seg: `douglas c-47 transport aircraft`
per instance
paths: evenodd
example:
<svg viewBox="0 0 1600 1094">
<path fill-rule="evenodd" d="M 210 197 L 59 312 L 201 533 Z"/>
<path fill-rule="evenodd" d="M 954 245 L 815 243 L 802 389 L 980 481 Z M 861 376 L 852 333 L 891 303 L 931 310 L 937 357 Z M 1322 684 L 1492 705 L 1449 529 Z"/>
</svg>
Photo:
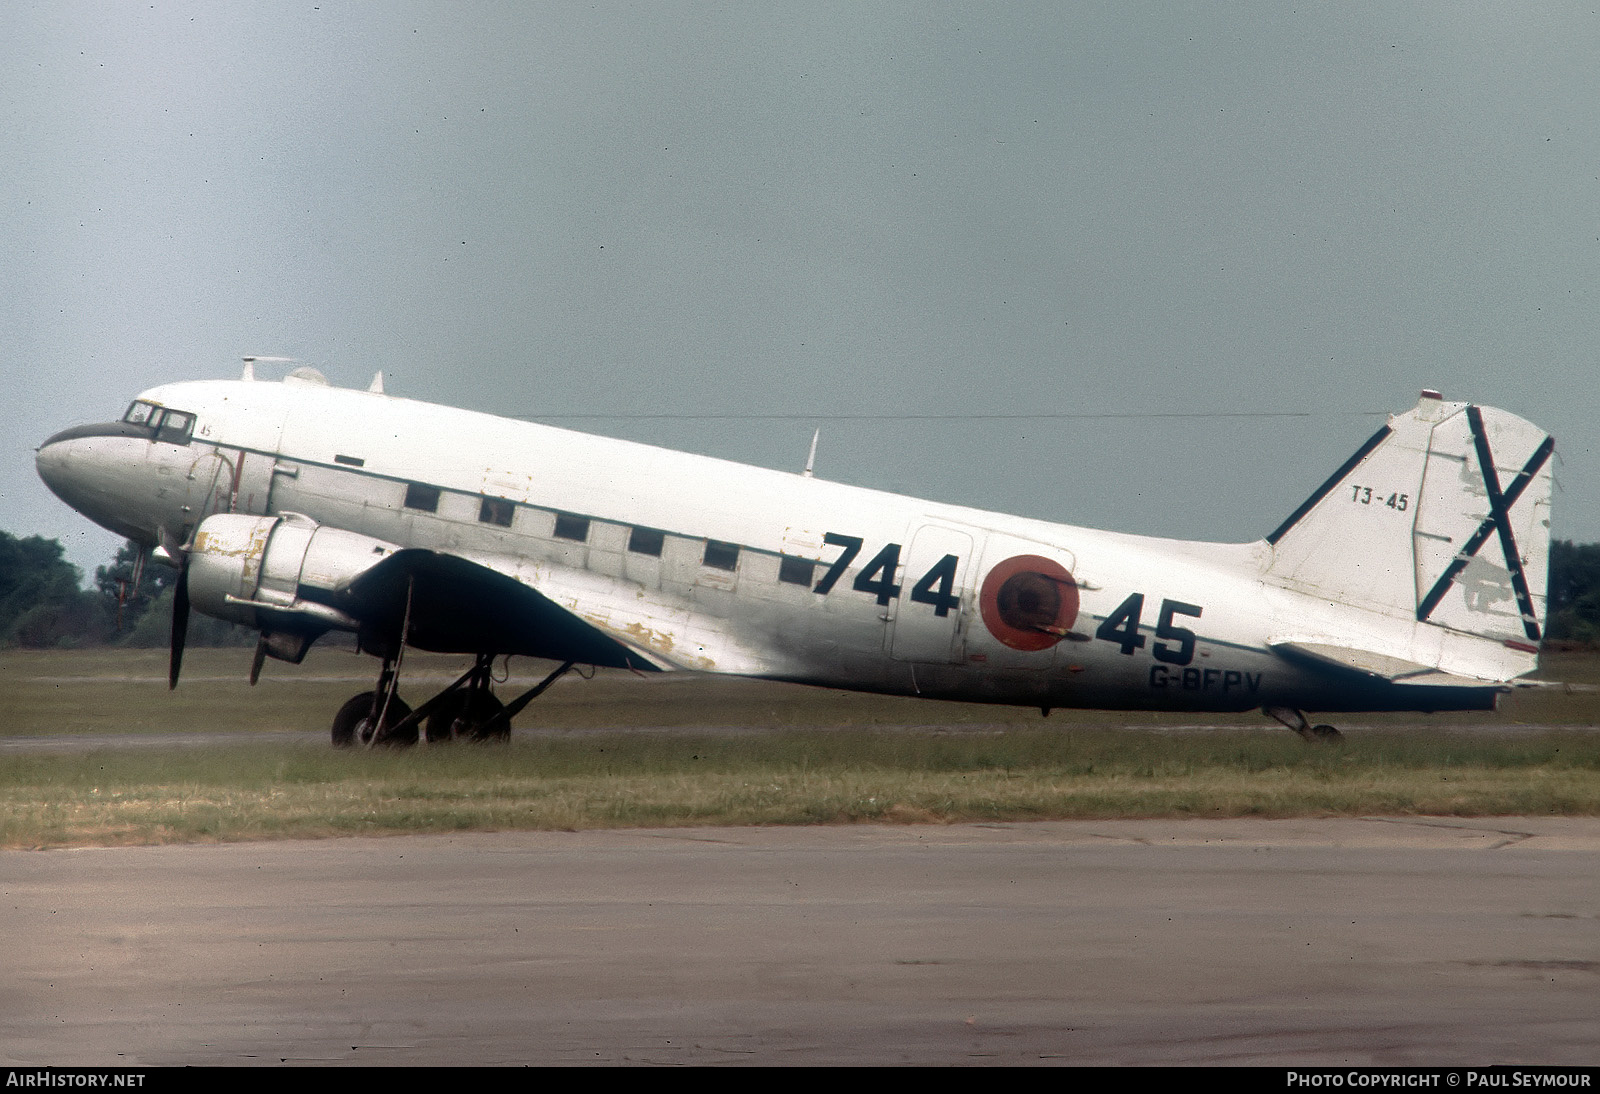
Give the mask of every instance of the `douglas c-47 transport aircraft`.
<svg viewBox="0 0 1600 1094">
<path fill-rule="evenodd" d="M 336 746 L 505 736 L 511 717 L 573 664 L 731 674 L 875 692 L 1038 707 L 1265 712 L 1310 739 L 1338 735 L 1301 712 L 1492 709 L 1499 691 L 1536 668 L 1545 604 L 1553 440 L 1508 412 L 1424 395 L 1413 409 L 1394 416 L 1272 533 L 1250 544 L 1212 544 L 1118 534 L 964 508 L 388 396 L 377 377 L 369 391 L 335 389 L 315 370 L 298 368 L 280 382 L 256 381 L 248 360 L 243 380 L 169 383 L 140 394 L 119 422 L 68 428 L 38 449 L 38 473 L 66 503 L 178 569 L 169 680 L 177 685 L 189 608 L 260 630 L 251 682 L 268 656 L 296 663 L 327 630 L 347 630 L 382 661 L 375 688 L 349 700 L 332 722 Z M 403 648 L 476 654 L 473 669 L 413 711 L 396 693 Z M 505 704 L 491 693 L 492 658 L 515 653 L 562 663 L 541 685 Z"/>
</svg>

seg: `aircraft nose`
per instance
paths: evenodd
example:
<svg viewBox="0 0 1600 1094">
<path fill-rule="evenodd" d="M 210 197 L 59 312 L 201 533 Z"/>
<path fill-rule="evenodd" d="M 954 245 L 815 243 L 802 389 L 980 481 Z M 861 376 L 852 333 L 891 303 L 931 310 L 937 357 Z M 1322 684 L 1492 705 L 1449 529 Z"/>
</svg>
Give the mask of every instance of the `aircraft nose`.
<svg viewBox="0 0 1600 1094">
<path fill-rule="evenodd" d="M 76 427 L 53 434 L 37 448 L 35 463 L 40 478 L 59 499 L 97 523 L 130 538 L 149 537 L 148 520 L 142 512 L 149 492 L 139 473 L 147 437 L 132 437 L 118 422 L 101 425 Z"/>
<path fill-rule="evenodd" d="M 42 443 L 36 451 L 36 471 L 51 491 L 70 504 L 74 504 L 68 494 L 71 490 L 71 441 L 58 433 Z"/>
</svg>

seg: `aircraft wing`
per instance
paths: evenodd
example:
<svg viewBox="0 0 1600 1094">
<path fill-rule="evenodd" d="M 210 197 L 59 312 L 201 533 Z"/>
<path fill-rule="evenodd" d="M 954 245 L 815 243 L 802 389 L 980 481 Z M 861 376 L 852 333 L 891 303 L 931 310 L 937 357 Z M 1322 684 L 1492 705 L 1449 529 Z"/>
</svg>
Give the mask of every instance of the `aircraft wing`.
<svg viewBox="0 0 1600 1094">
<path fill-rule="evenodd" d="M 336 594 L 335 606 L 383 633 L 396 633 L 405 626 L 410 644 L 425 649 L 510 653 L 650 672 L 672 668 L 626 639 L 579 617 L 525 582 L 491 567 L 458 555 L 418 548 L 398 550 L 350 580 Z"/>
<path fill-rule="evenodd" d="M 1497 683 L 1444 672 L 1434 667 L 1370 650 L 1318 641 L 1285 638 L 1270 640 L 1268 644 L 1273 651 L 1292 660 L 1369 679 L 1407 685 L 1450 687 L 1489 687 L 1504 686 Z"/>
</svg>

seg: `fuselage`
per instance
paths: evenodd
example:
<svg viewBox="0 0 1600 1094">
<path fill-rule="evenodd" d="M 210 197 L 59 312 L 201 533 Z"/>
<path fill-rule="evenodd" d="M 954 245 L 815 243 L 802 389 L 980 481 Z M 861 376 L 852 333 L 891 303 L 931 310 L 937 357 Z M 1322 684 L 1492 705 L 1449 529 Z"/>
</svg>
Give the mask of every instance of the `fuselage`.
<svg viewBox="0 0 1600 1094">
<path fill-rule="evenodd" d="M 163 427 L 129 423 L 65 430 L 40 447 L 39 472 L 58 495 L 95 521 L 140 543 L 182 550 L 201 520 L 213 513 L 295 514 L 388 543 L 457 555 L 512 577 L 668 668 L 756 676 L 843 688 L 1050 708 L 1241 710 L 1274 705 L 1326 710 L 1482 708 L 1493 704 L 1493 688 L 1413 688 L 1334 677 L 1273 652 L 1275 636 L 1305 633 L 1336 644 L 1368 645 L 1379 630 L 1396 649 L 1417 638 L 1417 620 L 1350 606 L 1266 581 L 1273 548 L 1266 542 L 1211 544 L 1118 534 L 955 506 L 540 425 L 304 380 L 184 382 L 157 387 L 138 396 Z M 1025 558 L 1033 585 L 1000 581 Z"/>
</svg>

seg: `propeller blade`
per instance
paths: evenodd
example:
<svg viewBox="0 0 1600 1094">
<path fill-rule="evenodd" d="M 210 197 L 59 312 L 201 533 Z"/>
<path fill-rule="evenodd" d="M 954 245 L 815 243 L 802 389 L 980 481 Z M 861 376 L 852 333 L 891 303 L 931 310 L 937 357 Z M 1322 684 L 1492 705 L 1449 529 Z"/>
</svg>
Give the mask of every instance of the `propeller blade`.
<svg viewBox="0 0 1600 1094">
<path fill-rule="evenodd" d="M 249 683 L 253 687 L 257 684 L 268 650 L 266 633 L 260 635 L 254 654 L 249 677 Z"/>
<path fill-rule="evenodd" d="M 180 673 L 186 637 L 190 607 L 189 592 L 187 588 L 188 566 L 186 561 L 181 565 L 175 586 L 170 643 L 169 678 L 169 690 L 176 688 Z"/>
</svg>

